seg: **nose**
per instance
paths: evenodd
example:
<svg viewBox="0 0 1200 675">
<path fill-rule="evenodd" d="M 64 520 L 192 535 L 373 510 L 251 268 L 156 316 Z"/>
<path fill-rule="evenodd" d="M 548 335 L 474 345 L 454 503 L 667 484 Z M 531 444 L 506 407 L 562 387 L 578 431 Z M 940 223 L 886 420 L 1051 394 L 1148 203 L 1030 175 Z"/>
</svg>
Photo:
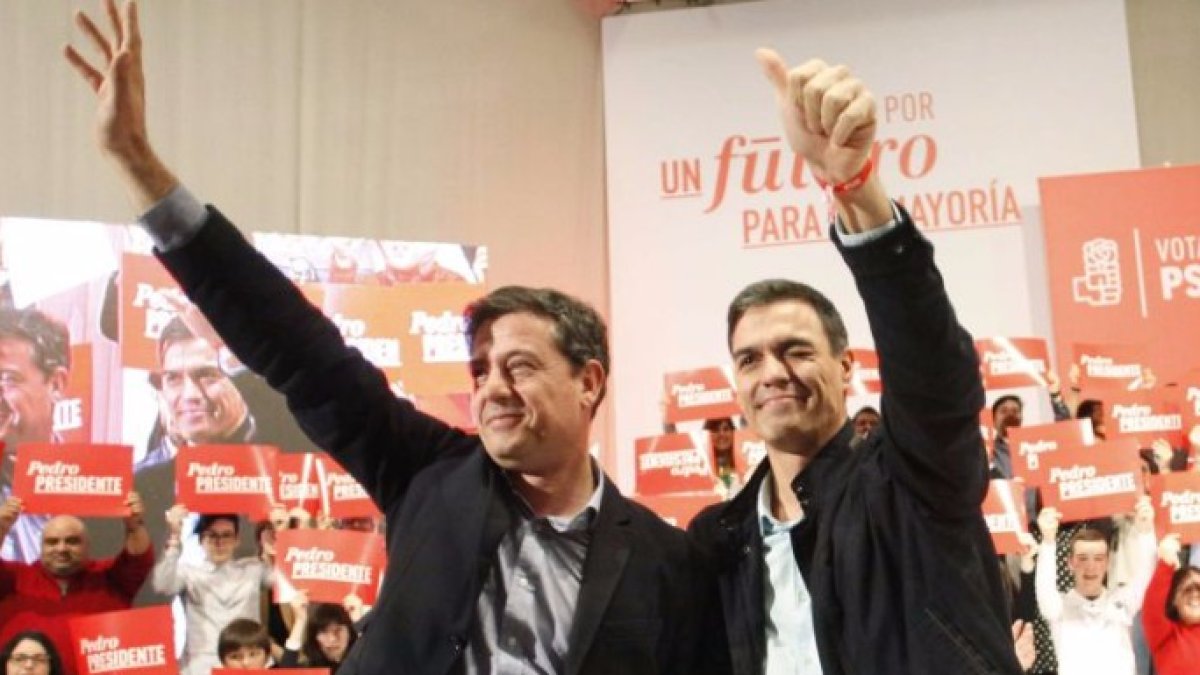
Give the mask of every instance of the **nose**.
<svg viewBox="0 0 1200 675">
<path fill-rule="evenodd" d="M 763 356 L 763 363 L 761 371 L 763 383 L 779 386 L 783 386 L 792 379 L 792 374 L 790 369 L 785 361 L 776 353 L 769 351 Z"/>
</svg>

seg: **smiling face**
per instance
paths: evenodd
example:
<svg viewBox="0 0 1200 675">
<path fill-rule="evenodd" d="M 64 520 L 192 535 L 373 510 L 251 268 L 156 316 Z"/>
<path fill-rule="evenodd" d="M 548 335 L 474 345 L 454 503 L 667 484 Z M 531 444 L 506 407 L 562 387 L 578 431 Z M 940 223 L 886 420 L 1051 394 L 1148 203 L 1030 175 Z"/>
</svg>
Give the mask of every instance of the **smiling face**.
<svg viewBox="0 0 1200 675">
<path fill-rule="evenodd" d="M 532 475 L 546 475 L 586 456 L 592 410 L 603 387 L 603 368 L 594 360 L 576 369 L 560 351 L 555 340 L 554 324 L 548 319 L 524 311 L 504 315 L 479 327 L 472 342 L 471 369 L 474 382 L 472 409 L 486 451 L 502 468 Z"/>
<path fill-rule="evenodd" d="M 247 414 L 246 404 L 229 377 L 221 371 L 218 360 L 218 351 L 203 339 L 193 338 L 172 342 L 162 353 L 162 369 L 159 375 L 160 412 L 166 412 L 171 416 L 165 425 L 169 431 L 190 443 L 209 443 L 227 441 L 244 421 Z"/>
<path fill-rule="evenodd" d="M 1068 566 L 1074 577 L 1076 590 L 1082 595 L 1089 598 L 1094 598 L 1100 595 L 1104 589 L 1104 581 L 1107 571 L 1109 554 L 1107 541 L 1075 541 L 1072 546 L 1071 554 L 1068 560 Z"/>
<path fill-rule="evenodd" d="M 59 578 L 69 577 L 80 571 L 88 560 L 89 554 L 88 538 L 84 524 L 75 516 L 57 516 L 49 521 L 43 529 L 41 559 L 43 565 L 50 574 Z"/>
<path fill-rule="evenodd" d="M 735 383 L 742 408 L 751 427 L 773 450 L 794 454 L 807 454 L 816 451 L 838 431 L 846 421 L 845 393 L 852 365 L 848 351 L 834 354 L 820 318 L 810 305 L 798 300 L 784 300 L 747 309 L 735 326 L 730 341 L 734 364 Z"/>
<path fill-rule="evenodd" d="M 1188 571 L 1178 585 L 1172 598 L 1172 604 L 1179 615 L 1182 623 L 1189 626 L 1200 625 L 1200 570 L 1192 568 Z"/>
</svg>

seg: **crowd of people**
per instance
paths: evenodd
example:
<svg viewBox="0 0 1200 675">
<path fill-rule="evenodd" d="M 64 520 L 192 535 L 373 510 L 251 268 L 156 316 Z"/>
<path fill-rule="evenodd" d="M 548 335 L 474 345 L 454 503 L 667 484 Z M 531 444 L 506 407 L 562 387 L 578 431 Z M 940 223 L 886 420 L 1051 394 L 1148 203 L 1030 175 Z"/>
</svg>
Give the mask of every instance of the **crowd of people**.
<svg viewBox="0 0 1200 675">
<path fill-rule="evenodd" d="M 1134 672 L 1138 645 L 1144 643 L 1161 675 L 1190 673 L 1200 661 L 1200 573 L 1173 534 L 1154 542 L 1152 509 L 1143 499 L 1131 515 L 1094 523 L 1066 523 L 1054 509 L 1036 507 L 1036 535 L 1012 566 L 997 557 L 980 507 L 990 476 L 1011 476 L 1007 431 L 1022 423 L 1023 401 L 1003 396 L 992 408 L 998 431 L 992 460 L 984 451 L 977 420 L 986 400 L 973 342 L 955 315 L 928 241 L 884 188 L 871 158 L 878 123 L 872 94 L 847 68 L 812 59 L 793 69 L 769 49 L 757 55 L 776 96 L 788 143 L 823 186 L 834 212 L 829 235 L 856 281 L 878 350 L 883 391 L 879 408 L 849 417 L 846 398 L 852 367 L 846 328 L 834 303 L 809 285 L 779 278 L 751 283 L 729 304 L 726 338 L 745 424 L 765 443 L 766 456 L 746 479 L 680 531 L 620 493 L 588 451 L 591 421 L 605 396 L 610 362 L 605 323 L 592 306 L 556 290 L 509 286 L 492 291 L 466 310 L 476 436 L 450 427 L 393 395 L 386 379 L 220 212 L 196 199 L 155 154 L 147 132 L 138 5 L 104 0 L 106 31 L 81 12 L 76 22 L 99 56 L 90 59 L 68 46 L 67 59 L 97 96 L 96 143 L 123 180 L 161 261 L 239 362 L 277 387 L 306 433 L 356 478 L 387 518 L 388 563 L 375 608 L 314 604 L 298 592 L 283 606 L 265 600 L 274 579 L 271 534 L 283 518 L 256 525 L 259 554 L 237 560 L 231 551 L 244 523 L 235 515 L 205 514 L 194 525 L 206 558 L 200 565 L 181 561 L 186 512 L 173 506 L 167 514 L 167 539 L 157 563 L 138 494 L 128 496 L 124 548 L 114 559 L 90 560 L 86 526 L 68 515 L 45 521 L 39 561 L 0 563 L 0 633 L 8 672 L 74 672 L 63 627 L 70 616 L 129 607 L 142 584 L 183 597 L 189 624 L 181 658 L 184 672 L 306 664 L 343 673 L 822 673 L 828 675 L 890 673 Z M 1068 404 L 1052 382 L 1056 414 L 1087 416 L 1104 437 L 1102 403 Z M 0 525 L 11 529 L 21 515 L 21 500 L 10 497 L 0 511 Z M 1175 449 L 1152 448 L 1147 470 L 1164 470 L 1158 460 Z M 709 429 L 722 440 L 735 428 L 729 420 Z M 732 467 L 723 440 L 714 466 Z M 354 614 L 365 610 L 370 629 L 359 631 Z M 1035 639 L 1042 624 L 1050 641 Z"/>
</svg>

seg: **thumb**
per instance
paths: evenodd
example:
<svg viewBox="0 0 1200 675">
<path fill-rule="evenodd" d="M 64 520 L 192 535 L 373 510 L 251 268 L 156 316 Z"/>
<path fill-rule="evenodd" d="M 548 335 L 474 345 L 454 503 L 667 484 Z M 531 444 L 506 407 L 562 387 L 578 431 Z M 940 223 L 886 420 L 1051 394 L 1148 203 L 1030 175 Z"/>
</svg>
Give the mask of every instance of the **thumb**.
<svg viewBox="0 0 1200 675">
<path fill-rule="evenodd" d="M 765 75 L 774 88 L 778 96 L 782 97 L 786 94 L 787 82 L 787 67 L 781 56 L 774 49 L 761 48 L 755 51 L 755 56 L 762 67 Z"/>
</svg>

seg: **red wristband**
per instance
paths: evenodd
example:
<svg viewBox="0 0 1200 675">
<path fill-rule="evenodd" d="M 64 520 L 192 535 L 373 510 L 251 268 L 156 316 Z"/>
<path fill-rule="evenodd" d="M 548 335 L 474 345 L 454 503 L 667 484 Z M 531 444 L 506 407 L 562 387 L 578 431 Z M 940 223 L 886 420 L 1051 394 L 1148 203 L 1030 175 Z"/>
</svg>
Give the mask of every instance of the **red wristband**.
<svg viewBox="0 0 1200 675">
<path fill-rule="evenodd" d="M 825 180 L 817 179 L 818 185 L 824 190 L 832 192 L 832 194 L 837 195 L 845 194 L 861 188 L 867 181 L 871 174 L 874 167 L 870 157 L 869 156 L 863 166 L 857 174 L 846 181 L 838 184 L 831 187 Z"/>
</svg>

